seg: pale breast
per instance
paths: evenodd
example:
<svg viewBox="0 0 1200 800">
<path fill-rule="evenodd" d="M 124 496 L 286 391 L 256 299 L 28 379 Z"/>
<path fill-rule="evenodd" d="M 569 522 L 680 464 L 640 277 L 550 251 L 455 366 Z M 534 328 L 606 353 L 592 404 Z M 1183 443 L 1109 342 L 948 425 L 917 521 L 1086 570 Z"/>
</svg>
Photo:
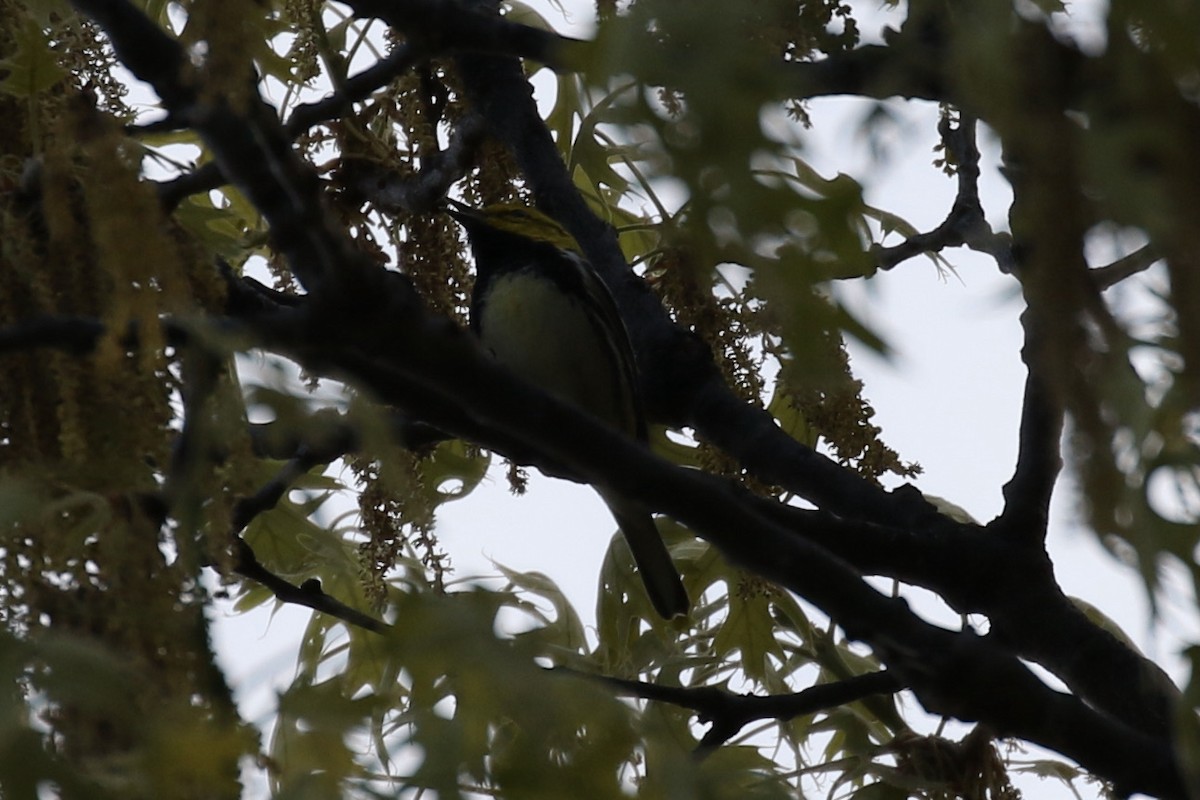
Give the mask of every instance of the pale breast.
<svg viewBox="0 0 1200 800">
<path fill-rule="evenodd" d="M 582 306 L 563 293 L 551 281 L 534 278 L 527 273 L 520 272 L 497 277 L 478 324 L 481 340 L 497 359 L 515 373 L 560 398 L 573 403 L 603 420 L 629 431 L 634 431 L 632 402 L 617 376 L 612 346 Z"/>
</svg>

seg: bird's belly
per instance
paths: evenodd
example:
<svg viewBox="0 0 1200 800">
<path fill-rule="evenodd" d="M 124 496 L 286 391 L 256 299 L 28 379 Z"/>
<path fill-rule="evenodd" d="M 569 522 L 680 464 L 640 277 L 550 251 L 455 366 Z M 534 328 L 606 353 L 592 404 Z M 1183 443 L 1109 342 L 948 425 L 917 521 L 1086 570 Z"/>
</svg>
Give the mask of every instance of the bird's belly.
<svg viewBox="0 0 1200 800">
<path fill-rule="evenodd" d="M 615 372 L 611 346 L 582 306 L 567 297 L 550 281 L 535 279 L 519 274 L 498 278 L 479 322 L 480 337 L 484 345 L 505 366 L 520 377 L 622 429 L 633 430 L 632 413 L 626 393 L 621 391 L 622 380 Z M 505 287 L 502 282 L 514 282 Z"/>
</svg>

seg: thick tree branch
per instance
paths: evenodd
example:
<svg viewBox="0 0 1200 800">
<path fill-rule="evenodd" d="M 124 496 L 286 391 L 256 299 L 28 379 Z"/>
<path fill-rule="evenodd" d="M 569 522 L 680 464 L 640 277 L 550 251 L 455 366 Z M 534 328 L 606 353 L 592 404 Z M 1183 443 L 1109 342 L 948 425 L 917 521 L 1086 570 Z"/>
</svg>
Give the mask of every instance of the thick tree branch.
<svg viewBox="0 0 1200 800">
<path fill-rule="evenodd" d="M 727 485 L 730 497 L 795 536 L 817 544 L 865 573 L 890 577 L 937 592 L 959 612 L 987 614 L 995 630 L 1016 653 L 1044 665 L 1084 698 L 1141 727 L 1151 720 L 1155 729 L 1168 717 L 1171 700 L 1179 694 L 1160 671 L 1110 635 L 1090 623 L 1056 587 L 1052 569 L 1042 550 L 1025 551 L 995 529 L 963 526 L 933 511 L 910 528 L 844 520 L 828 513 L 785 506 Z M 523 461 L 538 461 L 559 475 L 577 474 L 574 466 L 540 458 L 520 438 L 492 431 L 440 404 L 436 395 L 426 395 L 420 402 L 440 409 L 444 416 L 436 422 Z M 260 427 L 256 436 L 268 454 L 291 458 L 308 441 L 316 463 L 324 463 L 345 445 L 350 449 L 356 433 L 331 418 L 325 435 L 316 430 L 309 439 L 277 441 Z M 295 318 L 282 327 L 274 316 L 248 319 L 270 343 L 284 330 L 289 338 L 307 329 L 322 337 L 320 326 Z M 357 356 L 344 355 L 339 360 L 372 376 L 372 383 L 389 391 L 405 391 L 394 382 L 393 371 Z M 259 512 L 276 500 L 282 483 L 274 481 L 249 501 Z M 682 505 L 698 503 L 707 490 L 694 487 L 672 501 Z M 632 479 L 652 485 L 656 478 L 653 472 L 633 472 Z M 406 441 L 407 417 L 398 414 L 399 441 Z M 1144 692 L 1130 692 L 1131 684 L 1147 687 Z M 323 357 L 311 362 L 330 368 Z M 1108 665 L 1107 670 L 1095 670 L 1096 662 Z M 302 309 L 291 309 L 290 314 L 303 314 Z M 248 511 L 241 507 L 239 519 Z"/>
<path fill-rule="evenodd" d="M 362 451 L 363 443 L 360 430 L 348 420 L 344 414 L 328 409 L 316 412 L 298 425 L 277 421 L 249 425 L 249 434 L 254 453 L 260 457 L 284 461 L 299 458 L 312 462 L 312 466 L 330 463 L 344 456 Z M 398 411 L 393 410 L 387 413 L 387 425 L 390 435 L 390 441 L 403 448 L 421 453 L 449 437 L 427 424 Z"/>
<path fill-rule="evenodd" d="M 987 615 L 994 638 L 1019 656 L 1044 666 L 1080 697 L 1138 729 L 1158 736 L 1169 737 L 1173 710 L 1181 701 L 1180 692 L 1159 667 L 1101 628 L 1093 624 L 1058 586 L 1052 565 L 1037 535 L 1027 535 L 1017 524 L 1017 516 L 1001 517 L 986 527 L 964 526 L 936 513 L 909 529 L 839 519 L 826 513 L 783 506 L 761 498 L 744 497 L 761 514 L 850 563 L 866 574 L 885 576 L 934 591 L 958 612 Z M 1036 457 L 1027 454 L 1021 481 L 1025 492 L 1048 495 L 1050 484 L 1040 481 L 1050 476 L 1034 476 Z M 1044 450 L 1031 444 L 1028 448 L 1056 460 L 1057 438 Z"/>
<path fill-rule="evenodd" d="M 1136 729 L 1165 742 L 1174 737 L 1177 715 L 1190 713 L 1181 694 L 1163 670 L 1090 620 L 1062 591 L 1049 572 L 1049 561 L 1045 560 L 1046 568 L 1016 568 L 1004 582 L 1005 594 L 996 598 L 990 619 L 992 624 L 991 635 L 1021 657 L 1042 665 L 1059 677 L 1072 692 Z"/>
<path fill-rule="evenodd" d="M 348 4 L 358 16 L 379 18 L 405 34 L 426 53 L 450 53 L 471 52 L 527 58 L 558 69 L 568 69 L 586 47 L 585 43 L 544 30 L 517 23 L 494 14 L 481 13 L 476 6 L 453 0 L 408 0 L 398 3 L 387 0 L 348 0 Z"/>
<path fill-rule="evenodd" d="M 780 68 L 789 80 L 790 88 L 795 97 L 803 99 L 847 95 L 880 99 L 898 97 L 936 101 L 947 100 L 949 93 L 938 56 L 924 45 L 901 33 L 892 36 L 888 45 L 869 45 L 814 61 L 787 62 Z"/>
<path fill-rule="evenodd" d="M 911 529 L 842 520 L 827 513 L 789 507 L 755 496 L 731 484 L 693 485 L 674 493 L 667 492 L 655 470 L 625 465 L 604 469 L 606 476 L 616 471 L 639 485 L 658 487 L 650 506 L 664 509 L 702 507 L 715 491 L 786 532 L 790 539 L 812 541 L 867 573 L 889 576 L 939 592 L 960 612 L 988 614 L 994 630 L 1016 653 L 1045 665 L 1082 696 L 1132 720 L 1163 719 L 1177 693 L 1158 669 L 1085 619 L 1055 585 L 1052 570 L 1043 552 L 1025 553 L 991 530 L 964 526 L 934 512 Z M 560 463 L 540 455 L 521 437 L 482 422 L 474 415 L 458 413 L 444 396 L 427 388 L 418 391 L 392 367 L 346 348 L 338 355 L 307 348 L 300 360 L 312 369 L 323 368 L 344 379 L 346 369 L 364 377 L 368 385 L 384 395 L 404 396 L 421 410 L 416 413 L 500 452 L 545 465 L 558 474 L 581 475 L 581 468 L 572 458 Z M 289 309 L 290 322 L 282 326 L 274 316 L 249 320 L 266 342 L 291 352 L 279 338 L 313 337 L 326 343 L 335 333 L 322 324 L 303 318 L 304 309 Z M 542 414 L 537 405 L 511 398 L 490 379 L 483 382 L 487 397 L 507 408 L 532 406 L 535 419 Z M 741 550 L 760 547 L 753 528 L 742 527 Z M 281 599 L 289 603 L 299 595 L 307 606 L 317 601 L 269 583 L 283 592 Z M 607 440 L 592 452 L 601 459 L 615 444 Z M 1130 692 L 1130 685 L 1147 685 L 1145 693 Z M 553 401 L 531 388 L 540 403 Z M 1095 670 L 1095 663 L 1110 665 L 1106 671 Z"/>
</svg>

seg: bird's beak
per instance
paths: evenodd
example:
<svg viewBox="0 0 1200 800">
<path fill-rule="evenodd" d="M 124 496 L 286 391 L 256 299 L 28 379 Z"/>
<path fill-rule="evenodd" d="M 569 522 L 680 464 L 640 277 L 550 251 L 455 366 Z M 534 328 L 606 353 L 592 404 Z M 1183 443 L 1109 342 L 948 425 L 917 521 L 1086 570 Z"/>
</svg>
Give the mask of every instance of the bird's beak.
<svg viewBox="0 0 1200 800">
<path fill-rule="evenodd" d="M 461 224 L 465 225 L 480 218 L 477 210 L 461 202 L 451 198 L 445 198 L 442 210 Z"/>
</svg>

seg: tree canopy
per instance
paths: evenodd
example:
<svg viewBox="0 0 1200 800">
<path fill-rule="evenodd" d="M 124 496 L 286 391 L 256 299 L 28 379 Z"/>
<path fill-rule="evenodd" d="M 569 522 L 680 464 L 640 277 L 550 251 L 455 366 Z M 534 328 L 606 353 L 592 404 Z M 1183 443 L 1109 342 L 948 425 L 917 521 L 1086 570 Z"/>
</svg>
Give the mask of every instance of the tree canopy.
<svg viewBox="0 0 1200 800">
<path fill-rule="evenodd" d="M 0 0 L 0 677 L 0 792 L 4 797 L 237 798 L 256 774 L 276 797 L 792 797 L 815 788 L 834 797 L 1014 798 L 1005 742 L 1038 744 L 1055 755 L 1035 768 L 1068 784 L 1094 778 L 1113 794 L 1200 798 L 1199 679 L 1180 687 L 1097 611 L 1063 593 L 1046 550 L 1049 503 L 1065 469 L 1074 476 L 1087 525 L 1156 598 L 1164 568 L 1200 579 L 1200 150 L 1200 5 L 1152 0 L 1111 0 L 1096 42 L 1073 39 L 1058 0 L 913 0 L 879 36 L 861 33 L 858 6 L 834 0 L 600 0 L 586 37 L 562 36 L 557 15 L 492 0 L 186 0 Z M 850 338 L 886 353 L 888 344 L 837 291 L 926 258 L 952 270 L 957 247 L 980 252 L 1021 291 L 1025 386 L 1003 511 L 985 524 L 920 491 L 919 467 L 891 448 L 846 354 Z M 473 264 L 444 201 L 533 205 L 561 223 L 611 290 L 631 338 L 652 437 L 648 448 L 512 376 L 483 351 L 465 327 Z M 600 565 L 594 630 L 535 564 L 504 565 L 501 589 L 454 581 L 435 524 L 440 506 L 472 493 L 491 466 L 522 490 L 532 468 L 620 494 L 653 510 L 693 602 L 686 620 L 656 617 L 619 536 Z M 830 95 L 934 106 L 940 150 L 930 164 L 958 188 L 941 224 L 924 231 L 864 199 L 862 175 L 822 176 L 805 158 L 809 102 Z M 265 732 L 241 716 L 210 644 L 211 609 L 225 596 L 244 608 L 290 603 L 313 609 L 293 677 Z M 979 193 L 981 135 L 998 141 L 1012 206 L 986 209 Z M 964 618 L 954 630 L 928 622 L 904 598 L 904 586 L 927 590 Z M 923 729 L 905 692 L 927 713 L 967 723 L 962 735 Z M 1097 260 L 1099 240 L 1121 248 L 1117 260 Z"/>
</svg>

